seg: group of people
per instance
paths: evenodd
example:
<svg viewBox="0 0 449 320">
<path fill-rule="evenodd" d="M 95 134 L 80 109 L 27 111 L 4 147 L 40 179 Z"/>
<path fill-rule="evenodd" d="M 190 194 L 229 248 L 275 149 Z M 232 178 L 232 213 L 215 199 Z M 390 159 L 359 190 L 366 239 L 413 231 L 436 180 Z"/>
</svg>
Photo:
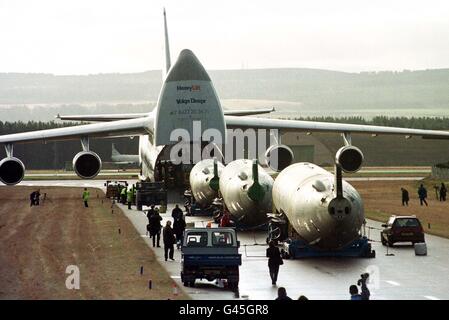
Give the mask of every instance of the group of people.
<svg viewBox="0 0 449 320">
<path fill-rule="evenodd" d="M 283 261 L 280 250 L 276 245 L 275 241 L 271 240 L 269 243 L 269 246 L 266 251 L 266 256 L 268 259 L 268 265 L 270 277 L 272 281 L 272 285 L 276 285 L 278 277 L 279 269 L 280 265 L 283 265 Z M 351 296 L 351 300 L 369 300 L 370 292 L 367 286 L 367 281 L 370 274 L 364 273 L 358 281 L 357 285 L 361 286 L 361 293 L 359 294 L 358 286 L 352 284 L 349 289 L 349 292 Z M 278 296 L 275 300 L 292 300 L 287 294 L 285 287 L 278 287 Z M 308 300 L 305 296 L 301 295 L 297 300 Z"/>
<path fill-rule="evenodd" d="M 424 204 L 428 207 L 428 203 L 427 201 L 428 195 L 427 190 L 423 184 L 421 184 L 417 192 L 420 201 L 420 205 L 423 206 Z M 437 192 L 437 197 L 439 201 L 446 201 L 447 189 L 444 183 L 441 183 L 441 186 L 435 186 L 436 194 Z M 409 193 L 405 188 L 401 188 L 402 196 L 402 205 L 404 206 L 408 206 L 409 200 L 410 200 Z"/>
<path fill-rule="evenodd" d="M 30 207 L 33 206 L 39 206 L 40 202 L 40 191 L 39 189 L 35 191 L 33 191 L 30 195 Z"/>
<path fill-rule="evenodd" d="M 283 287 L 279 287 L 278 290 L 278 295 L 276 299 L 274 300 L 292 300 L 287 294 L 287 292 L 285 288 Z M 308 299 L 306 296 L 302 295 L 296 300 L 303 301 L 307 301 Z"/>
<path fill-rule="evenodd" d="M 268 264 L 269 272 L 272 283 L 272 285 L 276 285 L 280 265 L 283 265 L 283 261 L 281 253 L 274 240 L 269 241 L 269 246 L 266 251 L 266 256 L 268 259 Z M 292 300 L 287 294 L 285 287 L 278 287 L 278 297 L 274 300 Z M 297 300 L 309 300 L 305 296 L 301 295 Z"/>
<path fill-rule="evenodd" d="M 122 204 L 126 204 L 128 205 L 128 209 L 131 210 L 131 206 L 134 201 L 136 194 L 136 190 L 135 185 L 132 185 L 132 187 L 128 188 L 125 186 L 123 186 L 120 190 L 120 201 Z"/>
<path fill-rule="evenodd" d="M 153 204 L 148 211 L 147 216 L 148 220 L 147 231 L 153 242 L 153 247 L 156 247 L 156 241 L 157 243 L 157 247 L 160 247 L 160 241 L 161 229 L 162 231 L 164 250 L 164 255 L 165 261 L 170 260 L 174 261 L 174 246 L 176 243 L 178 250 L 182 244 L 183 239 L 183 235 L 186 225 L 183 212 L 177 204 L 172 211 L 173 224 L 173 228 L 170 220 L 167 221 L 165 227 L 162 228 L 162 223 L 161 225 L 162 218 L 159 213 L 159 211 Z"/>
</svg>

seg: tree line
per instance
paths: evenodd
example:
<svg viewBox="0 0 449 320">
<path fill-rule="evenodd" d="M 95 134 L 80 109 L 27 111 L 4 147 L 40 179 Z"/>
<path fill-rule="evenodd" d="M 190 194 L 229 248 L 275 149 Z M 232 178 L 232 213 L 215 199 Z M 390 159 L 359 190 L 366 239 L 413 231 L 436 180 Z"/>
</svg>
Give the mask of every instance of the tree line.
<svg viewBox="0 0 449 320">
<path fill-rule="evenodd" d="M 449 117 L 398 117 L 376 116 L 371 119 L 366 119 L 360 116 L 348 117 L 335 117 L 327 116 L 325 117 L 308 117 L 292 118 L 295 120 L 302 120 L 322 122 L 330 122 L 345 123 L 367 125 L 371 125 L 393 127 L 398 127 L 418 129 L 437 130 L 449 130 Z"/>
</svg>

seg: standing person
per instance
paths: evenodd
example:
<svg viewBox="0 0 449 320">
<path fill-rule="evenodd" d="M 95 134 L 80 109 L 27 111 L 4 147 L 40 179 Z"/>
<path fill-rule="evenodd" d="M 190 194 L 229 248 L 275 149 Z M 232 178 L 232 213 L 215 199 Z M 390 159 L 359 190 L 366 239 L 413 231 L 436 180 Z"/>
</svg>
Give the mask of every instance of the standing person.
<svg viewBox="0 0 449 320">
<path fill-rule="evenodd" d="M 173 230 L 171 227 L 171 221 L 167 221 L 163 231 L 164 250 L 165 262 L 169 258 L 174 261 L 173 254 L 174 256 L 174 248 L 173 246 L 175 242 L 175 238 Z"/>
<path fill-rule="evenodd" d="M 184 221 L 183 217 L 179 217 L 181 218 L 176 219 L 173 224 L 173 231 L 176 237 L 177 250 L 178 249 L 183 245 L 182 244 L 183 239 L 183 235 L 186 225 L 185 221 Z"/>
<path fill-rule="evenodd" d="M 274 300 L 292 300 L 287 294 L 286 289 L 283 287 L 279 287 L 278 290 L 278 297 Z"/>
<path fill-rule="evenodd" d="M 441 184 L 439 195 L 440 193 L 439 200 L 442 201 L 446 201 L 446 197 L 447 191 L 446 187 L 444 183 Z"/>
<path fill-rule="evenodd" d="M 231 225 L 230 220 L 230 215 L 229 213 L 225 208 L 222 216 L 220 220 L 220 227 L 229 227 Z"/>
<path fill-rule="evenodd" d="M 427 196 L 427 191 L 425 187 L 421 184 L 418 190 L 418 194 L 420 201 L 420 205 L 422 206 L 424 202 L 427 207 L 428 205 L 428 204 L 426 200 Z"/>
<path fill-rule="evenodd" d="M 29 199 L 30 197 L 30 207 L 32 207 L 35 203 L 35 197 L 36 191 L 34 191 L 30 194 Z"/>
<path fill-rule="evenodd" d="M 174 221 L 179 218 L 183 216 L 183 211 L 180 209 L 178 204 L 176 204 L 174 209 L 172 211 L 172 217 L 174 220 Z"/>
<path fill-rule="evenodd" d="M 90 195 L 90 194 L 87 188 L 84 188 L 83 195 L 82 193 L 82 198 L 84 202 L 84 206 L 87 207 L 88 207 L 88 203 Z"/>
<path fill-rule="evenodd" d="M 275 246 L 275 243 L 272 239 L 269 243 L 269 248 L 267 248 L 266 253 L 266 257 L 268 257 L 268 264 L 270 276 L 272 280 L 272 285 L 276 285 L 277 279 L 278 278 L 279 266 L 283 264 L 283 260 L 282 260 L 279 248 Z"/>
<path fill-rule="evenodd" d="M 133 190 L 130 188 L 127 192 L 127 199 L 128 209 L 131 210 L 131 206 L 133 198 Z"/>
<path fill-rule="evenodd" d="M 402 194 L 402 205 L 404 206 L 408 206 L 409 199 L 409 195 L 408 191 L 405 188 L 401 188 Z"/>
<path fill-rule="evenodd" d="M 150 235 L 151 239 L 152 237 L 153 247 L 156 247 L 156 239 L 157 241 L 157 247 L 160 247 L 160 243 L 161 225 L 162 218 L 157 210 L 154 210 L 154 214 L 151 215 L 149 219 L 149 223 Z"/>
<path fill-rule="evenodd" d="M 151 205 L 150 208 L 147 213 L 147 217 L 149 224 L 150 222 L 150 220 L 151 216 L 155 214 L 155 205 Z"/>
<path fill-rule="evenodd" d="M 352 285 L 349 287 L 350 299 L 351 300 L 362 300 L 362 296 L 360 295 L 358 291 L 358 287 L 356 285 Z"/>
<path fill-rule="evenodd" d="M 39 206 L 40 204 L 40 189 L 38 189 L 35 194 L 34 203 L 35 205 Z"/>
<path fill-rule="evenodd" d="M 127 193 L 127 187 L 125 186 L 123 186 L 120 193 L 120 201 L 123 205 L 124 204 L 126 203 Z"/>
<path fill-rule="evenodd" d="M 358 280 L 357 285 L 361 286 L 361 299 L 364 300 L 369 300 L 370 296 L 370 292 L 367 286 L 367 282 L 369 277 L 369 273 L 365 273 L 361 275 L 361 279 Z"/>
</svg>

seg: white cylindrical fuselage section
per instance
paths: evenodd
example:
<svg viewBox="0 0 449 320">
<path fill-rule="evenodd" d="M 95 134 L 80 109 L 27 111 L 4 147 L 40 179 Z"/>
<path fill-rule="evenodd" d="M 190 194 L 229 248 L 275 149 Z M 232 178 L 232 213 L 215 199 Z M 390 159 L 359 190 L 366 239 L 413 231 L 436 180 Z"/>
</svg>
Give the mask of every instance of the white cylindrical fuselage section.
<svg viewBox="0 0 449 320">
<path fill-rule="evenodd" d="M 309 244 L 321 249 L 332 250 L 337 250 L 350 243 L 358 237 L 364 218 L 363 202 L 358 192 L 347 182 L 343 180 L 343 199 L 336 198 L 335 187 L 335 179 L 334 175 L 320 167 L 309 163 L 296 163 L 283 170 L 276 179 L 273 186 L 273 201 L 277 212 L 285 214 L 291 225 L 301 238 Z"/>
<path fill-rule="evenodd" d="M 192 194 L 195 200 L 200 206 L 205 207 L 211 205 L 214 200 L 218 195 L 218 180 L 215 182 L 217 183 L 216 188 L 214 185 L 215 181 L 213 181 L 214 177 L 214 159 L 204 159 L 197 163 L 191 170 L 189 178 Z M 217 178 L 219 178 L 224 167 L 222 163 L 216 161 L 217 169 Z"/>
<path fill-rule="evenodd" d="M 241 159 L 230 162 L 223 170 L 220 177 L 220 191 L 223 197 L 223 201 L 237 225 L 243 228 L 249 228 L 259 226 L 264 224 L 268 221 L 267 214 L 272 211 L 272 192 L 273 178 L 260 166 L 256 164 L 257 168 L 257 175 L 256 182 L 253 176 L 254 166 L 253 161 L 245 159 Z"/>
</svg>

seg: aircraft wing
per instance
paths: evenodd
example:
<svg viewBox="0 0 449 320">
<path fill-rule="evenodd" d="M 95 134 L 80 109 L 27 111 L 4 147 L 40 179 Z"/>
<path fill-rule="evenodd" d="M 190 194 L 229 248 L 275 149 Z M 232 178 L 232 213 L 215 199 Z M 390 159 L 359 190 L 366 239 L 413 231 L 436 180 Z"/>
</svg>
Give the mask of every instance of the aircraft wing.
<svg viewBox="0 0 449 320">
<path fill-rule="evenodd" d="M 107 114 L 85 115 L 68 115 L 66 116 L 57 114 L 56 118 L 61 120 L 82 121 L 88 121 L 105 122 L 121 120 L 133 119 L 146 117 L 150 114 L 148 113 L 131 113 L 127 114 Z"/>
<path fill-rule="evenodd" d="M 56 118 L 62 120 L 76 121 L 99 122 L 107 122 L 121 120 L 133 119 L 146 117 L 150 114 L 146 113 L 127 113 L 123 114 L 105 114 L 83 115 L 57 115 Z M 253 109 L 231 110 L 224 110 L 223 112 L 225 115 L 242 116 L 264 114 L 274 112 L 276 108 L 267 108 L 263 109 Z"/>
<path fill-rule="evenodd" d="M 153 118 L 151 117 L 116 121 L 105 123 L 99 123 L 68 127 L 35 131 L 11 134 L 0 136 L 0 144 L 25 143 L 37 141 L 42 141 L 71 140 L 86 137 L 92 137 L 105 138 L 140 135 L 143 134 L 148 134 L 153 124 Z"/>
<path fill-rule="evenodd" d="M 252 109 L 232 110 L 224 110 L 223 112 L 226 117 L 226 115 L 235 116 L 242 116 L 253 115 L 270 113 L 275 111 L 275 110 L 274 106 L 273 108 L 259 109 Z"/>
<path fill-rule="evenodd" d="M 243 129 L 250 128 L 278 129 L 282 131 L 322 132 L 353 133 L 369 134 L 376 135 L 380 134 L 397 135 L 403 135 L 407 137 L 416 136 L 420 136 L 425 139 L 449 139 L 449 131 L 426 130 L 420 129 L 414 129 L 394 127 L 379 126 L 335 123 L 294 120 L 288 120 L 264 118 L 247 117 L 225 116 L 225 121 L 228 128 L 239 128 Z"/>
</svg>

